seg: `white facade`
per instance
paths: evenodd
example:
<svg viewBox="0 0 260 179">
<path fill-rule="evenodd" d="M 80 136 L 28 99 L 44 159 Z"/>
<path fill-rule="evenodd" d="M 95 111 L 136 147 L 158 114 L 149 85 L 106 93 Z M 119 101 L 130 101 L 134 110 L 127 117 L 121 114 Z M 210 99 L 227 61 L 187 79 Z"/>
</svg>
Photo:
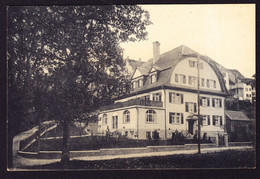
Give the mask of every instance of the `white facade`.
<svg viewBox="0 0 260 179">
<path fill-rule="evenodd" d="M 171 138 L 173 132 L 177 130 L 182 132 L 186 136 L 195 134 L 197 130 L 197 121 L 195 117 L 198 113 L 197 74 L 198 76 L 197 62 L 197 58 L 185 56 L 178 61 L 171 67 L 156 71 L 157 68 L 151 67 L 149 75 L 144 77 L 137 69 L 133 76 L 133 80 L 142 79 L 143 83 L 141 86 L 133 85 L 134 91 L 129 95 L 114 102 L 119 106 L 109 110 L 102 110 L 99 115 L 99 131 L 104 134 L 109 130 L 111 132 L 118 131 L 130 138 L 145 139 L 152 135 L 152 132 L 156 130 L 162 139 Z M 226 122 L 224 112 L 224 103 L 226 94 L 223 90 L 224 83 L 219 81 L 220 78 L 210 64 L 206 61 L 200 60 L 199 68 L 200 84 L 200 115 L 204 116 L 201 129 L 201 137 L 205 134 L 214 137 L 216 132 L 223 134 Z M 124 122 L 125 117 L 124 113 L 130 114 L 130 122 Z M 116 117 L 118 121 L 118 128 L 113 127 L 113 121 Z M 103 124 L 103 115 L 107 115 L 107 124 Z M 163 74 L 163 70 L 168 70 L 167 75 Z M 153 79 L 153 74 L 157 75 L 154 83 Z"/>
<path fill-rule="evenodd" d="M 230 85 L 230 91 L 231 89 L 233 93 L 235 98 L 239 98 L 239 100 L 250 100 L 248 101 L 252 102 L 252 97 L 253 97 L 252 93 L 252 89 L 251 85 L 247 85 L 246 83 L 239 82 L 241 83 L 237 83 L 234 85 Z"/>
</svg>

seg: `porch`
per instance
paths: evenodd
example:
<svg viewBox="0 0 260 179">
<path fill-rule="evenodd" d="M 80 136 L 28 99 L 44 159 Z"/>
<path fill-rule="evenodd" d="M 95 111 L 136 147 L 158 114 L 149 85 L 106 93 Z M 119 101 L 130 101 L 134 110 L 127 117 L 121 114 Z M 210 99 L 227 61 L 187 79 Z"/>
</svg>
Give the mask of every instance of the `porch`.
<svg viewBox="0 0 260 179">
<path fill-rule="evenodd" d="M 131 106 L 139 105 L 140 106 L 148 106 L 159 107 L 163 107 L 163 102 L 159 101 L 155 101 L 140 99 L 132 99 L 124 102 L 120 102 L 113 104 L 100 107 L 100 111 L 104 111 L 109 110 L 120 108 Z"/>
</svg>

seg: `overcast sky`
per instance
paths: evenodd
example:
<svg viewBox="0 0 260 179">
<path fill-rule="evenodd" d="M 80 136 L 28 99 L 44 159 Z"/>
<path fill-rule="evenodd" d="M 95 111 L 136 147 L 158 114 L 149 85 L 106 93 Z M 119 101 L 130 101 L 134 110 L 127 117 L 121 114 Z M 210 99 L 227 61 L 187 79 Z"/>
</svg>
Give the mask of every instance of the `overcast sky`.
<svg viewBox="0 0 260 179">
<path fill-rule="evenodd" d="M 140 57 L 142 61 L 146 61 L 152 58 L 152 42 L 156 41 L 160 41 L 160 52 L 163 53 L 173 49 L 181 45 L 184 45 L 194 50 L 203 55 L 206 55 L 219 63 L 227 69 L 237 69 L 246 77 L 251 77 L 255 72 L 255 7 L 253 4 L 229 5 L 224 5 L 142 5 L 142 7 L 150 13 L 150 18 L 153 24 L 147 27 L 148 35 L 148 40 L 139 42 L 121 44 L 124 49 L 124 58 L 129 57 L 129 58 L 138 60 Z"/>
</svg>

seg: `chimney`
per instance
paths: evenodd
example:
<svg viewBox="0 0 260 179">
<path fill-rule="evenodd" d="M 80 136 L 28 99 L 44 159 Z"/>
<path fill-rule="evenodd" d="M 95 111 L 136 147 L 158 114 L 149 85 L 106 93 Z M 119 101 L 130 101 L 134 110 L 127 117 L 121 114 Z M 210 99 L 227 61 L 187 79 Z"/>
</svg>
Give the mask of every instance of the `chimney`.
<svg viewBox="0 0 260 179">
<path fill-rule="evenodd" d="M 158 41 L 154 41 L 156 42 L 153 42 L 153 64 L 155 64 L 155 62 L 159 59 L 160 53 L 160 43 Z"/>
</svg>

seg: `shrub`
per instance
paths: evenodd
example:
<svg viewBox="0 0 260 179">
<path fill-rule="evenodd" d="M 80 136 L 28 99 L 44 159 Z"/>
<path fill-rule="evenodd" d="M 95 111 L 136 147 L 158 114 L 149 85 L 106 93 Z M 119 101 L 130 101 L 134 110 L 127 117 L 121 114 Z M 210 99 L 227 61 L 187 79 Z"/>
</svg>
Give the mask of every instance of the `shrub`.
<svg viewBox="0 0 260 179">
<path fill-rule="evenodd" d="M 176 130 L 176 131 L 172 133 L 172 138 L 171 138 L 169 143 L 172 145 L 184 145 L 185 143 L 186 138 L 185 137 L 182 133 L 183 132 L 178 132 L 178 130 Z"/>
<path fill-rule="evenodd" d="M 160 139 L 159 134 L 159 133 L 156 129 L 153 133 L 153 139 L 155 140 L 159 140 Z"/>
</svg>

